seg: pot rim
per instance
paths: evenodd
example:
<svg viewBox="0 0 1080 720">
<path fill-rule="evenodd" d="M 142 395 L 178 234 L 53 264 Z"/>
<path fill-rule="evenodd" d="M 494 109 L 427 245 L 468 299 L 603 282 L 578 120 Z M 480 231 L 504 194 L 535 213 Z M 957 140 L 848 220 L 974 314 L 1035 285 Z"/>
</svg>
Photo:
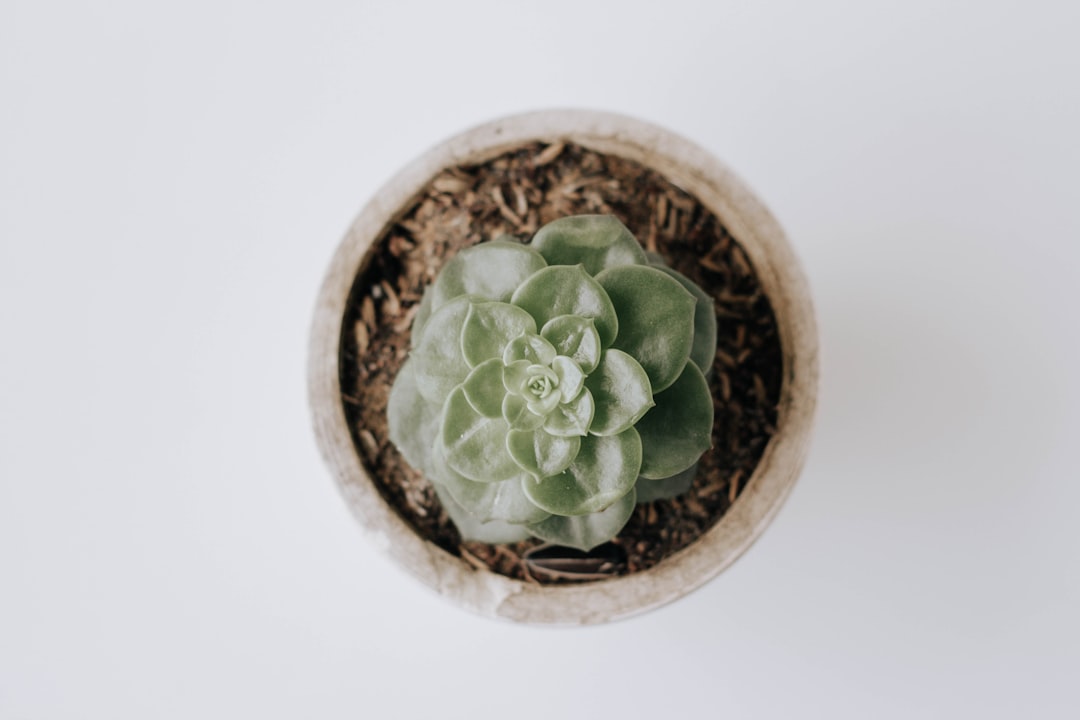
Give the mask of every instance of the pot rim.
<svg viewBox="0 0 1080 720">
<path fill-rule="evenodd" d="M 621 114 L 579 109 L 555 109 L 514 115 L 476 126 L 431 148 L 392 177 L 363 208 L 335 252 L 318 298 L 311 331 L 308 362 L 309 399 L 318 446 L 348 504 L 369 538 L 421 582 L 464 608 L 484 616 L 537 624 L 590 624 L 626 618 L 672 602 L 702 586 L 732 564 L 765 530 L 790 492 L 806 458 L 818 391 L 818 343 L 815 318 L 806 278 L 778 222 L 742 181 L 708 151 L 664 128 Z M 784 363 L 776 431 L 750 479 L 726 514 L 694 543 L 646 571 L 602 581 L 570 585 L 536 585 L 477 569 L 419 536 L 382 497 L 356 452 L 344 412 L 339 376 L 339 346 L 346 305 L 356 276 L 365 269 L 369 249 L 407 210 L 432 178 L 449 167 L 483 162 L 516 146 L 532 142 L 567 141 L 644 164 L 691 194 L 716 215 L 746 253 L 774 310 Z"/>
</svg>

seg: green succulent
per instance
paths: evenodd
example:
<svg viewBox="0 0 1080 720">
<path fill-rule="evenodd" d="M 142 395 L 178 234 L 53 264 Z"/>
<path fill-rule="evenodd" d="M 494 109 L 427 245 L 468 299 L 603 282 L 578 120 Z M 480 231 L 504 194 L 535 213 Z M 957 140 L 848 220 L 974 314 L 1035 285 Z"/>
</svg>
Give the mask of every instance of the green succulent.
<svg viewBox="0 0 1080 720">
<path fill-rule="evenodd" d="M 539 229 L 529 245 L 503 238 L 464 250 L 450 260 L 424 295 L 413 326 L 412 349 L 393 386 L 388 407 L 390 438 L 410 464 L 425 473 L 465 540 L 513 542 L 532 536 L 585 551 L 613 538 L 628 520 L 636 503 L 679 494 L 690 486 L 700 455 L 709 448 L 714 413 L 707 379 L 716 348 L 716 323 L 712 300 L 689 279 L 649 258 L 632 234 L 615 217 L 590 215 L 562 218 Z"/>
</svg>

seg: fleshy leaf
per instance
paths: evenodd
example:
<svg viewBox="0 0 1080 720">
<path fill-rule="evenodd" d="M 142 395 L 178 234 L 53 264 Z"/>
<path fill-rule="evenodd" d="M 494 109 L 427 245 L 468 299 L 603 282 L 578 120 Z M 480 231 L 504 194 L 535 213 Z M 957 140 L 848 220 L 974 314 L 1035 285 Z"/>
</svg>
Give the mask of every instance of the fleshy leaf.
<svg viewBox="0 0 1080 720">
<path fill-rule="evenodd" d="M 502 415 L 512 430 L 534 430 L 542 426 L 546 420 L 543 416 L 537 415 L 528 409 L 526 400 L 519 395 L 512 393 L 506 393 L 502 405 Z"/>
<path fill-rule="evenodd" d="M 553 515 L 542 521 L 528 526 L 532 534 L 548 542 L 587 551 L 614 538 L 626 524 L 633 512 L 636 502 L 634 488 L 603 510 L 595 513 L 570 517 Z"/>
<path fill-rule="evenodd" d="M 580 392 L 572 402 L 558 405 L 548 414 L 543 426 L 546 431 L 554 435 L 565 436 L 583 436 L 588 433 L 595 414 L 595 404 L 591 394 L 587 389 Z"/>
<path fill-rule="evenodd" d="M 699 464 L 695 463 L 688 469 L 671 477 L 660 479 L 648 479 L 640 476 L 635 486 L 639 503 L 650 502 L 655 500 L 672 498 L 683 494 L 690 488 L 694 481 Z"/>
<path fill-rule="evenodd" d="M 717 346 L 717 323 L 714 300 L 698 285 L 677 271 L 664 266 L 656 266 L 661 270 L 680 282 L 695 298 L 694 325 L 694 336 L 690 354 L 690 358 L 708 378 L 711 373 Z"/>
<path fill-rule="evenodd" d="M 413 350 L 411 357 L 415 362 L 417 387 L 421 395 L 430 402 L 441 406 L 451 391 L 467 377 L 471 368 L 465 359 L 461 348 L 460 335 L 471 306 L 471 296 L 463 296 L 454 299 L 434 312 L 417 346 Z"/>
<path fill-rule="evenodd" d="M 550 265 L 571 265 L 582 264 L 589 274 L 594 275 L 609 267 L 628 264 L 643 264 L 647 262 L 643 249 L 631 232 L 615 217 L 608 215 L 579 215 L 559 219 L 549 223 L 538 230 L 532 241 L 532 246 L 540 252 Z"/>
<path fill-rule="evenodd" d="M 472 515 L 454 499 L 446 488 L 435 485 L 434 489 L 440 501 L 464 540 L 495 544 L 519 542 L 528 538 L 531 534 L 527 526 L 523 524 L 516 524 L 503 521 L 494 521 L 484 522 Z"/>
<path fill-rule="evenodd" d="M 693 341 L 696 298 L 676 280 L 657 268 L 643 265 L 629 265 L 607 269 L 596 278 L 612 301 L 620 319 L 618 334 L 611 346 L 626 352 L 635 358 L 648 374 L 654 394 L 662 391 L 677 379 L 688 358 Z"/>
<path fill-rule="evenodd" d="M 505 348 L 514 339 L 526 333 L 535 335 L 537 329 L 535 320 L 526 312 L 517 306 L 500 302 L 472 303 L 461 334 L 462 353 L 468 363 L 474 367 L 487 360 L 494 358 L 502 359 Z"/>
<path fill-rule="evenodd" d="M 580 437 L 561 437 L 552 435 L 541 429 L 533 431 L 525 431 L 511 430 L 507 438 L 507 447 L 511 455 L 522 469 L 533 475 L 541 477 L 558 474 L 566 469 L 577 455 L 580 448 Z"/>
<path fill-rule="evenodd" d="M 391 389 L 387 409 L 389 438 L 412 467 L 427 473 L 431 462 L 431 441 L 437 430 L 440 417 L 438 407 L 428 402 L 418 393 L 412 359 L 407 359 L 401 367 Z"/>
<path fill-rule="evenodd" d="M 580 265 L 572 266 L 549 266 L 535 273 L 514 292 L 511 302 L 521 307 L 534 317 L 540 326 L 561 315 L 576 315 L 586 318 L 593 318 L 603 347 L 611 344 L 619 330 L 619 321 L 611 301 L 604 289 Z"/>
<path fill-rule="evenodd" d="M 500 358 L 492 358 L 476 366 L 467 377 L 462 386 L 468 401 L 475 410 L 486 417 L 493 418 L 502 417 L 502 410 L 503 402 L 506 392 L 503 382 L 503 366 Z"/>
<path fill-rule="evenodd" d="M 433 294 L 429 292 L 424 292 L 412 324 L 411 333 L 411 344 L 414 348 L 419 344 L 424 328 L 432 313 L 432 300 Z"/>
<path fill-rule="evenodd" d="M 590 431 L 597 435 L 615 435 L 634 425 L 654 404 L 649 379 L 641 365 L 628 354 L 619 350 L 610 349 L 605 352 L 597 370 L 586 379 L 586 386 L 592 394 L 596 408 Z"/>
<path fill-rule="evenodd" d="M 641 436 L 643 455 L 640 473 L 643 477 L 655 479 L 668 478 L 692 466 L 710 446 L 713 421 L 713 408 L 711 395 L 704 376 L 694 363 L 688 362 L 678 380 L 665 391 L 654 396 L 656 404 L 635 426 Z"/>
<path fill-rule="evenodd" d="M 580 392 L 584 384 L 585 376 L 580 367 L 570 358 L 560 355 L 553 360 L 551 367 L 555 373 L 559 383 L 558 388 L 560 395 L 561 403 L 571 402 Z"/>
<path fill-rule="evenodd" d="M 518 360 L 505 365 L 504 374 L 504 385 L 506 390 L 512 393 L 519 394 L 523 394 L 530 375 L 530 369 L 543 368 L 546 366 L 527 360 Z"/>
<path fill-rule="evenodd" d="M 550 392 L 546 397 L 531 400 L 527 400 L 527 406 L 530 411 L 538 415 L 546 417 L 550 413 L 559 405 L 560 398 L 558 390 Z"/>
<path fill-rule="evenodd" d="M 486 300 L 505 302 L 509 300 L 515 290 L 524 283 L 527 278 L 546 266 L 546 262 L 540 254 L 531 247 L 508 241 L 496 241 L 479 245 L 460 251 L 442 268 L 434 284 L 428 289 L 426 294 L 431 294 L 433 309 L 437 309 L 454 298 L 463 295 L 478 295 Z"/>
<path fill-rule="evenodd" d="M 637 479 L 641 462 L 641 441 L 633 427 L 612 437 L 587 436 L 581 439 L 581 445 L 576 457 L 567 469 L 561 473 L 535 481 L 527 480 L 523 485 L 525 492 L 534 503 L 546 511 L 559 515 L 582 515 L 602 510 L 629 492 Z"/>
<path fill-rule="evenodd" d="M 469 404 L 463 389 L 459 387 L 451 393 L 444 408 L 441 437 L 446 450 L 446 459 L 449 466 L 469 479 L 479 482 L 495 482 L 509 479 L 521 473 L 520 469 L 507 450 L 505 438 L 510 429 L 506 421 L 501 418 L 488 418 L 479 413 Z"/>
<path fill-rule="evenodd" d="M 573 359 L 586 374 L 593 372 L 598 364 L 601 352 L 600 339 L 593 320 L 572 315 L 562 315 L 549 320 L 542 328 L 541 335 L 550 341 L 559 354 Z"/>
<path fill-rule="evenodd" d="M 454 471 L 442 462 L 438 471 L 440 483 L 460 506 L 480 522 L 499 520 L 514 524 L 539 522 L 550 514 L 535 506 L 525 495 L 521 483 L 527 477 L 524 473 L 520 476 L 496 483 L 479 483 L 471 481 Z M 437 443 L 434 454 L 435 462 L 439 460 L 441 443 Z"/>
<path fill-rule="evenodd" d="M 508 365 L 517 361 L 526 360 L 532 364 L 549 365 L 556 355 L 556 348 L 548 341 L 539 335 L 531 334 L 526 334 L 512 340 L 507 346 L 503 354 L 504 364 Z"/>
</svg>

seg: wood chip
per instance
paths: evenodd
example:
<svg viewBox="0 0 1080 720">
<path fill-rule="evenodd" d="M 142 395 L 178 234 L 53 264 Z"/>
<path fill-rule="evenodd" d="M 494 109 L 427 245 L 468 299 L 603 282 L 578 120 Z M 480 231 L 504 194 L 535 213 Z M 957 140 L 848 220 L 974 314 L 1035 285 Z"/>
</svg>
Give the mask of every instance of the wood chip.
<svg viewBox="0 0 1080 720">
<path fill-rule="evenodd" d="M 565 143 L 557 142 L 546 147 L 533 158 L 533 167 L 541 167 L 554 161 L 564 151 Z"/>
<path fill-rule="evenodd" d="M 501 187 L 495 185 L 490 192 L 492 197 L 495 201 L 499 211 L 506 220 L 507 220 L 516 228 L 521 226 L 522 222 L 521 218 L 510 209 L 505 200 Z"/>
<path fill-rule="evenodd" d="M 449 194 L 458 193 L 462 192 L 468 188 L 468 183 L 458 177 L 444 174 L 439 176 L 432 183 L 432 188 L 438 192 Z"/>
<path fill-rule="evenodd" d="M 378 444 L 372 432 L 366 429 L 361 429 L 358 434 L 365 452 L 368 456 L 369 459 L 374 459 L 378 454 Z"/>
<path fill-rule="evenodd" d="M 369 345 L 369 334 L 367 324 L 363 321 L 358 321 L 353 324 L 354 330 L 354 337 L 357 347 L 357 354 L 362 355 L 367 352 Z"/>
<path fill-rule="evenodd" d="M 729 488 L 728 499 L 730 503 L 734 502 L 737 496 L 739 489 L 739 483 L 744 470 L 738 468 L 732 475 L 729 480 Z"/>
<path fill-rule="evenodd" d="M 374 302 L 371 296 L 365 296 L 362 302 L 361 309 L 361 317 L 363 321 L 367 325 L 369 329 L 374 330 L 376 324 L 375 309 Z"/>
</svg>

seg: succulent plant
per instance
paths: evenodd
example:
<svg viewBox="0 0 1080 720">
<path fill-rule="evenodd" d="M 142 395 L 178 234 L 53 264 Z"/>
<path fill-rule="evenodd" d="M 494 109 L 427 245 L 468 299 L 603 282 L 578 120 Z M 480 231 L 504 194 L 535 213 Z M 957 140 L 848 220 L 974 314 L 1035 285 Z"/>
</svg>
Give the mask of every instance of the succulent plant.
<svg viewBox="0 0 1080 720">
<path fill-rule="evenodd" d="M 613 538 L 628 521 L 636 503 L 679 494 L 690 486 L 699 457 L 709 448 L 714 413 L 707 379 L 716 348 L 716 323 L 712 300 L 690 280 L 647 255 L 629 230 L 612 216 L 583 215 L 559 219 L 539 229 L 528 246 L 508 237 L 465 249 L 450 260 L 423 296 L 412 330 L 412 350 L 394 383 L 388 409 L 390 438 L 408 462 L 431 479 L 438 496 L 465 540 L 513 542 L 532 536 L 585 551 Z"/>
</svg>

